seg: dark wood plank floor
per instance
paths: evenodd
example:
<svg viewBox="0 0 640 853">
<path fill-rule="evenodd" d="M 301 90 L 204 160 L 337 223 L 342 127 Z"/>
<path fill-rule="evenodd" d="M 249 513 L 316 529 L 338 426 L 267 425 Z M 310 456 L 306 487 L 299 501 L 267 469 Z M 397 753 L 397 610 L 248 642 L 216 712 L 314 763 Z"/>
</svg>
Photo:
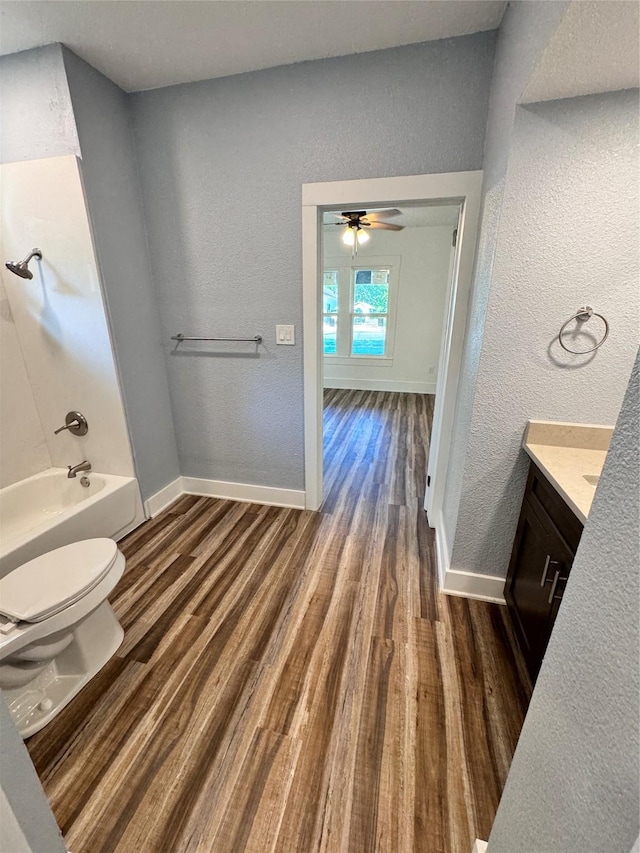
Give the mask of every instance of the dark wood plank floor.
<svg viewBox="0 0 640 853">
<path fill-rule="evenodd" d="M 333 391 L 325 393 L 325 503 L 318 513 L 186 496 L 121 542 L 128 568 L 111 601 L 127 633 L 121 650 L 56 720 L 26 743 L 71 851 L 75 853 L 204 851 L 208 853 L 313 853 L 370 853 L 470 853 L 474 838 L 488 837 L 531 690 L 503 607 L 437 594 L 432 537 L 422 506 L 433 398 L 426 395 Z"/>
</svg>

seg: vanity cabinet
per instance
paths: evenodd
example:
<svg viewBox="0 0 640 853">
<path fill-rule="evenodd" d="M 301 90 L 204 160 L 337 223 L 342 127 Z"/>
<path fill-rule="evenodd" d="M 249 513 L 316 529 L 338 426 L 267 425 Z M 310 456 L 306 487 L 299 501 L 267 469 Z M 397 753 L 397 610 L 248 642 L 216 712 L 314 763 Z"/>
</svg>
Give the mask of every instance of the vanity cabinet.
<svg viewBox="0 0 640 853">
<path fill-rule="evenodd" d="M 552 487 L 538 468 L 532 462 L 528 479 L 505 586 L 505 598 L 532 680 L 536 679 L 558 611 L 566 583 L 583 529 L 582 523 Z"/>
</svg>

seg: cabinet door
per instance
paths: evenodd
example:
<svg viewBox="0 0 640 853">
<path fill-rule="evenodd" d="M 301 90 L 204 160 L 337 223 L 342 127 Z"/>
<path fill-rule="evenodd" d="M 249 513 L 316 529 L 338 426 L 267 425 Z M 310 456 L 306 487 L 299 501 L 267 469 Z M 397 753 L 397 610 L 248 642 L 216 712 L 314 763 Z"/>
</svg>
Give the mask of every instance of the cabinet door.
<svg viewBox="0 0 640 853">
<path fill-rule="evenodd" d="M 536 676 L 547 645 L 557 610 L 557 603 L 568 574 L 573 556 L 557 529 L 535 497 L 531 495 L 524 500 L 505 591 L 508 605 L 517 625 L 525 656 L 532 679 Z"/>
<path fill-rule="evenodd" d="M 549 594 L 549 586 L 547 582 L 549 575 L 553 578 L 556 567 L 553 563 L 553 555 L 548 534 L 529 502 L 524 500 L 513 552 L 507 594 L 511 612 L 518 624 L 520 637 L 523 641 L 523 649 L 530 671 L 542 657 L 547 639 L 547 624 L 551 608 L 548 602 Z"/>
</svg>

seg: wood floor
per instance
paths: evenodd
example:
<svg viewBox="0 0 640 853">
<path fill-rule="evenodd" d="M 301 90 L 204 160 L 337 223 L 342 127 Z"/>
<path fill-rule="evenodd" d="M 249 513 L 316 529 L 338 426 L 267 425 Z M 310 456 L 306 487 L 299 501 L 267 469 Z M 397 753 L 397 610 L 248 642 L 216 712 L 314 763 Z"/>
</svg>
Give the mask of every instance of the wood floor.
<svg viewBox="0 0 640 853">
<path fill-rule="evenodd" d="M 76 853 L 205 851 L 209 853 L 315 853 L 411 853 L 470 853 L 475 837 L 487 839 L 522 723 L 531 689 L 503 607 L 437 594 L 432 538 L 422 506 L 433 397 L 379 392 L 330 391 L 325 394 L 325 501 L 319 513 L 186 496 L 120 543 L 129 565 L 111 601 L 127 633 L 121 650 L 57 719 L 27 744 L 69 848 Z"/>
</svg>

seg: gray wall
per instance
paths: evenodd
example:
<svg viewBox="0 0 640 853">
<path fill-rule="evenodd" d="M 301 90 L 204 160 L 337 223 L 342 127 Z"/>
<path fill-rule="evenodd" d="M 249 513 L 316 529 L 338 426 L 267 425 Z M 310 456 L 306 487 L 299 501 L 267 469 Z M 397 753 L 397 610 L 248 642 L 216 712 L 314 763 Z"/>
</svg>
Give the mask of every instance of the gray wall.
<svg viewBox="0 0 640 853">
<path fill-rule="evenodd" d="M 0 695 L 0 795 L 0 852 L 5 853 L 21 853 L 32 850 L 36 853 L 65 853 L 66 848 L 26 748 L 14 724 L 3 699 Z"/>
<path fill-rule="evenodd" d="M 0 162 L 6 163 L 80 153 L 79 146 L 60 45 L 54 44 L 48 46 L 11 55 L 0 57 Z"/>
<path fill-rule="evenodd" d="M 489 841 L 489 853 L 584 853 L 588 851 L 628 852 L 638 836 L 639 766 L 639 630 L 640 452 L 638 442 L 640 431 L 640 363 L 637 359 L 594 501 L 519 741 Z"/>
<path fill-rule="evenodd" d="M 500 27 L 492 83 L 483 159 L 483 195 L 480 228 L 459 385 L 442 513 L 442 527 L 447 553 L 451 553 L 456 530 L 478 370 L 483 338 L 485 316 L 491 288 L 491 279 L 516 105 L 549 40 L 561 21 L 570 3 L 564 0 L 549 2 L 519 2 L 508 5 Z"/>
<path fill-rule="evenodd" d="M 518 107 L 494 261 L 489 305 L 487 309 L 452 560 L 453 569 L 505 576 L 529 464 L 520 444 L 528 418 L 615 424 L 638 343 L 640 262 L 638 254 L 640 201 L 638 191 L 638 90 Z M 608 318 L 612 332 L 604 347 L 591 357 L 568 356 L 555 340 L 562 322 L 587 303 Z M 604 329 L 594 318 L 588 332 L 573 342 L 576 349 L 590 348 Z"/>
<path fill-rule="evenodd" d="M 98 259 L 134 455 L 143 498 L 148 497 L 180 475 L 166 374 L 161 348 L 160 329 L 151 273 L 127 96 L 117 86 L 59 44 L 0 58 L 2 119 L 0 145 L 3 163 L 74 154 L 81 156 L 87 205 L 93 228 L 96 252 Z"/>
<path fill-rule="evenodd" d="M 110 324 L 137 473 L 143 498 L 147 498 L 180 475 L 167 379 L 161 346 L 159 321 L 151 272 L 127 95 L 103 75 L 65 48 L 63 54 L 82 158 L 82 172 Z"/>
<path fill-rule="evenodd" d="M 637 94 L 633 91 L 524 107 L 515 106 L 545 46 L 566 9 L 567 3 L 523 3 L 510 6 L 500 32 L 486 143 L 483 217 L 443 511 L 443 532 L 453 569 L 503 577 L 506 572 L 527 466 L 520 444 L 527 418 L 614 423 L 637 344 L 637 235 L 633 211 L 638 212 Z M 613 325 L 610 341 L 593 359 L 567 359 L 553 340 L 563 320 L 587 301 L 604 312 Z"/>
<path fill-rule="evenodd" d="M 176 356 L 165 347 L 182 474 L 288 488 L 303 488 L 303 460 L 301 294 L 301 184 L 305 182 L 480 169 L 495 35 L 484 34 L 287 67 L 133 95 L 133 110 L 153 273 L 157 288 L 164 340 L 179 331 L 189 334 L 265 335 L 259 359 L 205 354 Z M 275 347 L 275 323 L 295 323 L 297 330 L 296 347 Z"/>
</svg>

